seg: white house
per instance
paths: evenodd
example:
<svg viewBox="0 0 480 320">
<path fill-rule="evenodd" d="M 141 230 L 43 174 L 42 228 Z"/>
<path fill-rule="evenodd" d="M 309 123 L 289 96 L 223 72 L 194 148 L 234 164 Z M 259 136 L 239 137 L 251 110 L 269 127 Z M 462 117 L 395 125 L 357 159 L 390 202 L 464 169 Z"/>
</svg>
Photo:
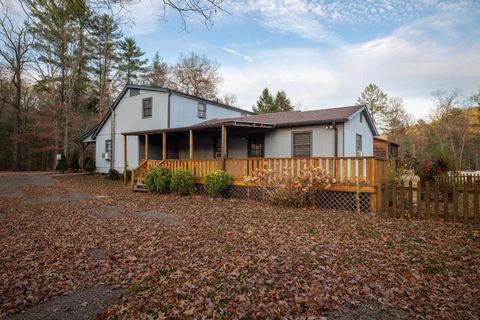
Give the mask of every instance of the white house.
<svg viewBox="0 0 480 320">
<path fill-rule="evenodd" d="M 141 159 L 210 159 L 222 157 L 233 158 L 263 157 L 270 158 L 311 157 L 342 157 L 373 156 L 373 139 L 377 132 L 370 115 L 365 106 L 353 106 L 305 111 L 297 111 L 255 115 L 251 112 L 165 88 L 134 85 L 127 85 L 120 94 L 112 106 L 113 113 L 108 113 L 101 123 L 81 137 L 81 143 L 95 143 L 97 172 L 106 173 L 112 166 L 120 172 L 124 171 L 124 158 L 128 159 L 126 168 L 133 169 L 139 166 Z M 124 150 L 124 138 L 129 148 Z"/>
</svg>

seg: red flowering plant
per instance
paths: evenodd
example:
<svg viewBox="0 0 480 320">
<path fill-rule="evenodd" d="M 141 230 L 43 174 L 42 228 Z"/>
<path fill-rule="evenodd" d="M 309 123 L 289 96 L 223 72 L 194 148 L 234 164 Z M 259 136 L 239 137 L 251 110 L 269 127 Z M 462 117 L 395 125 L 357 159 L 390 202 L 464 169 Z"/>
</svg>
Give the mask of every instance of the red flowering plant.
<svg viewBox="0 0 480 320">
<path fill-rule="evenodd" d="M 432 161 L 428 160 L 423 161 L 419 166 L 418 173 L 423 183 L 428 182 L 431 184 L 435 179 L 435 175 L 436 176 L 447 173 L 449 169 L 449 163 L 442 158 L 440 158 L 436 161 Z"/>
</svg>

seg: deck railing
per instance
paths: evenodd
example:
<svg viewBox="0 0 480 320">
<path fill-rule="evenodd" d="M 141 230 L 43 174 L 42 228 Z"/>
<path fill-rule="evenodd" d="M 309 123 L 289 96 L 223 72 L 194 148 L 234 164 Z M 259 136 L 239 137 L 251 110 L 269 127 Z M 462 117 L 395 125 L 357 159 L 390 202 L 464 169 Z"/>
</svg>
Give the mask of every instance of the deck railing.
<svg viewBox="0 0 480 320">
<path fill-rule="evenodd" d="M 280 175 L 286 172 L 297 176 L 303 168 L 311 166 L 323 168 L 336 179 L 336 184 L 350 185 L 358 183 L 364 186 L 372 186 L 377 185 L 385 174 L 387 169 L 387 161 L 383 159 L 372 157 L 311 157 L 307 158 L 229 158 L 225 159 L 224 169 L 231 175 L 233 179 L 239 181 L 253 172 L 257 169 L 262 169 L 273 170 Z M 142 177 L 145 171 L 161 164 L 174 172 L 179 169 L 189 169 L 194 173 L 195 179 L 202 180 L 208 171 L 224 168 L 222 159 L 181 160 L 173 159 L 166 160 L 148 160 L 146 168 L 136 175 Z M 141 160 L 142 164 L 146 160 Z"/>
</svg>

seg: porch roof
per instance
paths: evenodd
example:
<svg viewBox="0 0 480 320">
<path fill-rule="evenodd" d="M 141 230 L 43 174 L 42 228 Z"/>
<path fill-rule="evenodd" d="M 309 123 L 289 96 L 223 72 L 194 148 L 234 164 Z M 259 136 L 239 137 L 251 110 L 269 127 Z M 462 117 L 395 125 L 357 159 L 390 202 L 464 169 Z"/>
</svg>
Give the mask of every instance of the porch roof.
<svg viewBox="0 0 480 320">
<path fill-rule="evenodd" d="M 272 129 L 276 126 L 273 124 L 268 124 L 255 122 L 241 121 L 234 121 L 227 119 L 211 119 L 213 120 L 208 120 L 201 123 L 190 126 L 174 128 L 170 128 L 149 130 L 136 131 L 130 132 L 123 132 L 122 135 L 131 136 L 141 135 L 146 134 L 157 134 L 165 132 L 185 132 L 190 130 L 201 131 L 206 131 L 214 129 L 221 129 L 223 126 L 228 127 L 258 129 Z"/>
</svg>

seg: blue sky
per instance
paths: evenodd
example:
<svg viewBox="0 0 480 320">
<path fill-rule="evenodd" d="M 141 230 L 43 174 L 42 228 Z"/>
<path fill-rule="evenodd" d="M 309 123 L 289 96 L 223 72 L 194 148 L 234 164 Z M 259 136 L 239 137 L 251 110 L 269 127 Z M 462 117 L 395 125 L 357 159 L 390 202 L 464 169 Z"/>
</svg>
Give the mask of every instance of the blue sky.
<svg viewBox="0 0 480 320">
<path fill-rule="evenodd" d="M 367 83 L 377 83 L 388 95 L 403 98 L 408 111 L 418 118 L 426 115 L 432 106 L 431 92 L 438 89 L 448 90 L 457 88 L 469 95 L 480 87 L 480 0 L 451 1 L 433 0 L 383 0 L 377 1 L 303 0 L 224 0 L 223 7 L 230 13 L 219 13 L 214 19 L 214 25 L 206 29 L 203 21 L 194 18 L 188 21 L 188 32 L 182 30 L 182 24 L 176 12 L 168 9 L 163 20 L 163 0 L 138 0 L 137 4 L 128 6 L 128 12 L 123 13 L 133 21 L 123 27 L 125 34 L 134 37 L 150 59 L 157 50 L 169 63 L 174 63 L 180 54 L 194 51 L 208 56 L 221 64 L 220 71 L 223 78 L 221 93 L 235 93 L 242 107 L 250 109 L 265 86 L 274 91 L 283 89 L 294 103 L 305 109 L 312 109 L 353 104 Z"/>
</svg>

